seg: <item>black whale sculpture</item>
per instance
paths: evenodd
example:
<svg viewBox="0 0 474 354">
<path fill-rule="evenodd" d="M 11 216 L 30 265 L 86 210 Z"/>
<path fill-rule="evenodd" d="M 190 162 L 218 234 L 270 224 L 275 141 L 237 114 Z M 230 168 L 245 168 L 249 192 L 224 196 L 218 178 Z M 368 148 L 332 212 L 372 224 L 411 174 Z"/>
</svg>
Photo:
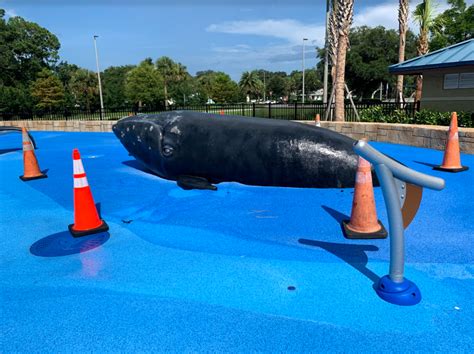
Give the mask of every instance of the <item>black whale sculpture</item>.
<svg viewBox="0 0 474 354">
<path fill-rule="evenodd" d="M 346 188 L 354 186 L 357 163 L 357 156 L 352 149 L 354 141 L 348 137 L 326 129 L 290 121 L 208 114 L 189 111 L 173 111 L 159 114 L 146 114 L 127 117 L 120 120 L 113 126 L 113 131 L 129 153 L 160 177 L 177 181 L 179 186 L 185 189 L 217 189 L 213 184 L 233 181 L 249 185 L 318 188 Z M 373 182 L 377 183 L 375 173 Z"/>
</svg>

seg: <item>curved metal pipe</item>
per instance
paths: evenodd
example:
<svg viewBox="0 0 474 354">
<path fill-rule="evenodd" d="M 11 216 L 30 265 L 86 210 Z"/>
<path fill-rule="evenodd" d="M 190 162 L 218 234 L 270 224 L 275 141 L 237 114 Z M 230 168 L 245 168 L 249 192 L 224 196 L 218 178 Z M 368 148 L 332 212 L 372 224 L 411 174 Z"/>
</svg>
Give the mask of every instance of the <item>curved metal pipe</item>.
<svg viewBox="0 0 474 354">
<path fill-rule="evenodd" d="M 17 131 L 21 133 L 22 132 L 22 128 L 16 127 L 0 127 L 0 132 L 5 131 Z M 37 146 L 35 141 L 32 135 L 28 131 L 28 135 L 30 139 L 30 140 L 32 143 L 34 148 L 37 149 Z"/>
<path fill-rule="evenodd" d="M 381 153 L 372 147 L 365 141 L 359 140 L 354 145 L 355 152 L 370 162 L 375 166 L 379 164 L 383 164 L 387 166 L 395 177 L 406 182 L 435 190 L 442 190 L 445 186 L 445 181 L 440 178 L 427 175 L 411 169 L 403 165 Z"/>
</svg>

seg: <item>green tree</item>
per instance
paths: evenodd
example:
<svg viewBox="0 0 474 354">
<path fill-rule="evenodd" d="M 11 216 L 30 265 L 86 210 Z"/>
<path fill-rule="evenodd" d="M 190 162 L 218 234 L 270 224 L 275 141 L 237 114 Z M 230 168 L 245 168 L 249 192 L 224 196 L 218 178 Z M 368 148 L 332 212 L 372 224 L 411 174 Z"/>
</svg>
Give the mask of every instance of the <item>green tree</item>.
<svg viewBox="0 0 474 354">
<path fill-rule="evenodd" d="M 240 101 L 241 99 L 240 91 L 238 86 L 230 77 L 230 76 L 223 72 L 215 72 L 208 70 L 210 71 L 197 72 L 196 81 L 198 85 L 197 95 L 200 97 L 206 97 L 206 103 L 208 99 L 212 99 L 215 103 L 235 103 Z"/>
<path fill-rule="evenodd" d="M 34 23 L 27 21 L 20 17 L 15 17 L 5 20 L 5 11 L 0 8 L 0 111 L 7 112 L 29 111 L 34 105 L 35 101 L 31 94 L 31 83 L 37 78 L 37 74 L 43 69 L 52 67 L 56 62 L 58 58 L 59 41 L 54 35 L 47 30 Z"/>
<path fill-rule="evenodd" d="M 237 84 L 225 73 L 221 72 L 217 72 L 214 76 L 212 88 L 210 95 L 213 100 L 217 103 L 233 103 L 238 102 L 239 98 L 239 88 Z"/>
<path fill-rule="evenodd" d="M 370 97 L 371 93 L 380 86 L 380 82 L 394 84 L 396 77 L 388 73 L 388 66 L 398 62 L 399 56 L 398 50 L 399 40 L 399 36 L 395 30 L 388 30 L 381 26 L 373 28 L 364 26 L 352 29 L 349 38 L 351 45 L 351 50 L 347 53 L 346 68 L 347 82 L 349 87 L 360 97 Z M 405 43 L 405 53 L 408 58 L 414 57 L 416 52 L 416 40 L 414 35 L 411 31 L 407 31 Z"/>
<path fill-rule="evenodd" d="M 13 86 L 19 82 L 24 83 L 28 83 L 36 78 L 36 74 L 44 68 L 52 68 L 59 58 L 58 53 L 60 46 L 59 41 L 56 36 L 44 28 L 35 23 L 27 21 L 20 17 L 15 17 L 9 18 L 7 22 L 3 18 L 5 14 L 3 10 L 0 13 L 1 42 L 0 61 L 2 68 L 0 72 L 0 79 L 4 84 Z"/>
<path fill-rule="evenodd" d="M 321 89 L 323 85 L 320 78 L 320 74 L 317 69 L 316 69 L 310 68 L 312 69 L 306 69 L 305 72 L 305 94 L 316 91 L 316 90 Z"/>
<path fill-rule="evenodd" d="M 75 97 L 72 91 L 70 86 L 71 80 L 74 74 L 79 68 L 76 64 L 70 64 L 64 61 L 63 61 L 54 67 L 54 70 L 62 84 L 64 88 L 65 93 L 64 102 L 64 108 L 74 108 L 75 103 Z"/>
<path fill-rule="evenodd" d="M 398 63 L 404 62 L 405 58 L 406 36 L 408 29 L 408 23 L 409 1 L 407 0 L 399 0 L 398 18 L 399 26 L 399 36 L 398 59 Z M 396 94 L 396 102 L 402 101 L 404 96 L 403 93 L 403 75 L 397 75 Z"/>
<path fill-rule="evenodd" d="M 413 14 L 415 19 L 419 26 L 419 31 L 417 51 L 417 55 L 421 56 L 427 54 L 429 50 L 429 36 L 430 32 L 437 33 L 442 25 L 439 20 L 436 20 L 435 13 L 435 5 L 432 0 L 424 0 L 419 4 L 417 5 Z M 416 86 L 415 101 L 419 101 L 421 99 L 422 87 L 422 76 L 418 75 L 416 79 Z"/>
<path fill-rule="evenodd" d="M 199 92 L 201 92 L 204 97 L 204 103 L 208 101 L 207 100 L 211 98 L 213 91 L 214 77 L 215 79 L 216 72 L 215 72 L 211 70 L 206 70 L 208 71 L 201 71 L 196 73 L 196 77 L 195 79 L 197 83 L 199 88 Z"/>
<path fill-rule="evenodd" d="M 33 109 L 35 103 L 33 98 L 31 95 L 31 87 L 19 84 L 15 86 L 10 86 L 0 85 L 0 112 L 8 113 L 23 112 L 27 112 Z"/>
<path fill-rule="evenodd" d="M 47 69 L 43 69 L 38 75 L 37 79 L 32 83 L 31 88 L 31 94 L 36 101 L 36 107 L 43 109 L 49 109 L 58 108 L 63 103 L 64 97 L 64 89 L 58 77 L 54 75 L 54 73 Z"/>
<path fill-rule="evenodd" d="M 112 66 L 106 69 L 102 74 L 102 78 L 104 99 L 104 103 L 105 107 L 110 108 L 120 108 L 124 106 L 127 102 L 127 98 L 125 90 L 125 86 L 127 75 L 135 66 L 130 65 L 125 66 Z"/>
<path fill-rule="evenodd" d="M 288 96 L 289 88 L 289 81 L 285 72 L 277 72 L 273 73 L 268 81 L 267 88 L 269 95 L 272 99 L 278 99 L 278 100 L 282 99 L 286 96 Z"/>
<path fill-rule="evenodd" d="M 170 89 L 170 94 L 174 101 L 179 105 L 205 104 L 207 97 L 207 93 L 204 92 L 200 86 L 198 80 L 187 73 L 182 80 L 178 82 L 173 84 Z"/>
<path fill-rule="evenodd" d="M 251 96 L 255 97 L 259 97 L 262 91 L 263 82 L 259 78 L 257 72 L 247 72 L 249 71 L 243 73 L 239 82 L 239 86 L 242 91 L 246 96 L 246 101 L 250 103 L 250 98 Z"/>
<path fill-rule="evenodd" d="M 156 68 L 149 62 L 145 60 L 136 67 L 129 71 L 125 83 L 125 94 L 129 101 L 141 107 L 144 105 L 155 105 L 164 99 L 164 81 Z"/>
<path fill-rule="evenodd" d="M 292 101 L 297 101 L 301 100 L 302 90 L 302 71 L 295 70 L 290 73 L 289 78 L 289 87 L 290 91 L 289 100 Z"/>
<path fill-rule="evenodd" d="M 354 0 L 337 0 L 336 13 L 336 27 L 338 36 L 337 40 L 337 44 L 335 79 L 334 85 L 335 87 L 335 112 L 334 110 L 335 121 L 344 121 L 345 119 L 344 103 L 345 93 L 345 78 L 346 56 L 349 40 L 349 32 L 352 21 Z"/>
<path fill-rule="evenodd" d="M 74 96 L 75 104 L 76 107 L 84 108 L 88 110 L 95 109 L 99 107 L 99 101 L 98 82 L 96 74 L 94 72 L 84 69 L 80 68 L 75 71 L 71 77 L 69 88 Z"/>
<path fill-rule="evenodd" d="M 431 50 L 435 50 L 473 38 L 474 38 L 474 4 L 468 7 L 467 6 L 465 0 L 447 0 L 451 7 L 436 17 L 435 22 L 441 24 L 435 31 L 431 31 L 432 37 L 429 44 Z"/>
<path fill-rule="evenodd" d="M 9 32 L 9 28 L 5 19 L 4 18 L 5 14 L 5 10 L 0 9 L 0 68 L 3 68 L 0 71 L 0 86 L 10 84 L 12 83 L 11 74 L 11 66 L 13 65 L 14 59 L 13 54 L 10 50 L 9 45 L 9 40 L 11 40 L 11 36 Z"/>
<path fill-rule="evenodd" d="M 173 84 L 177 84 L 184 79 L 187 73 L 186 68 L 182 64 L 174 62 L 171 58 L 164 56 L 157 59 L 156 64 L 156 68 L 160 74 L 163 80 L 164 90 L 165 105 L 167 108 L 168 104 L 169 96 L 168 92 Z"/>
</svg>

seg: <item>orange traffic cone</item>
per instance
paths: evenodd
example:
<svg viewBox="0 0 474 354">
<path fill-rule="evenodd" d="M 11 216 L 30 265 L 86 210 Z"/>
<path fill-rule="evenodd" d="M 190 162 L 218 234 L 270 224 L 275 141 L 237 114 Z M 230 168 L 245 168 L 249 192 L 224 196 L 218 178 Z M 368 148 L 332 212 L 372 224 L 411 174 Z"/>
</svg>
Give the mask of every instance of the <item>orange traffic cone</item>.
<svg viewBox="0 0 474 354">
<path fill-rule="evenodd" d="M 46 174 L 42 173 L 39 167 L 37 159 L 35 155 L 33 146 L 27 132 L 23 126 L 22 131 L 23 152 L 24 174 L 18 178 L 24 181 L 27 181 L 36 179 L 47 178 Z"/>
<path fill-rule="evenodd" d="M 321 126 L 320 119 L 320 114 L 318 114 L 320 113 L 316 114 L 315 119 L 315 125 L 319 127 Z"/>
<path fill-rule="evenodd" d="M 224 110 L 220 110 L 220 115 L 224 115 Z"/>
<path fill-rule="evenodd" d="M 451 121 L 448 133 L 448 138 L 445 151 L 442 165 L 434 167 L 435 170 L 438 170 L 450 172 L 459 172 L 463 171 L 468 170 L 468 167 L 461 165 L 460 155 L 459 138 L 458 134 L 457 113 L 452 111 L 451 117 Z"/>
<path fill-rule="evenodd" d="M 361 157 L 359 157 L 358 167 L 356 176 L 356 180 L 350 221 L 343 221 L 342 224 L 344 236 L 350 239 L 375 239 L 387 237 L 387 232 L 383 225 L 377 218 L 372 181 L 371 168 L 370 163 Z"/>
<path fill-rule="evenodd" d="M 74 188 L 74 223 L 68 226 L 70 233 L 75 237 L 79 237 L 106 231 L 109 229 L 105 221 L 101 220 L 98 214 L 83 166 L 79 151 L 74 148 L 73 153 Z"/>
</svg>

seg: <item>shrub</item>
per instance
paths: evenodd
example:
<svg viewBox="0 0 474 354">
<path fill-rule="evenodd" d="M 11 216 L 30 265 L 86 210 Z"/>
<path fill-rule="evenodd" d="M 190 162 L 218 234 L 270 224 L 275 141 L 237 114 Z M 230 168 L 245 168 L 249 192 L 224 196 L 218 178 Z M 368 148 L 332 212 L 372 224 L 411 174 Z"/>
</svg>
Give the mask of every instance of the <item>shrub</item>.
<svg viewBox="0 0 474 354">
<path fill-rule="evenodd" d="M 450 124 L 450 112 L 441 112 L 423 109 L 416 113 L 412 116 L 402 109 L 391 111 L 387 111 L 381 106 L 374 106 L 362 110 L 359 112 L 361 121 L 366 122 L 398 123 L 407 124 L 441 125 L 446 126 Z M 461 127 L 474 127 L 474 112 L 458 112 L 458 125 Z"/>
</svg>

